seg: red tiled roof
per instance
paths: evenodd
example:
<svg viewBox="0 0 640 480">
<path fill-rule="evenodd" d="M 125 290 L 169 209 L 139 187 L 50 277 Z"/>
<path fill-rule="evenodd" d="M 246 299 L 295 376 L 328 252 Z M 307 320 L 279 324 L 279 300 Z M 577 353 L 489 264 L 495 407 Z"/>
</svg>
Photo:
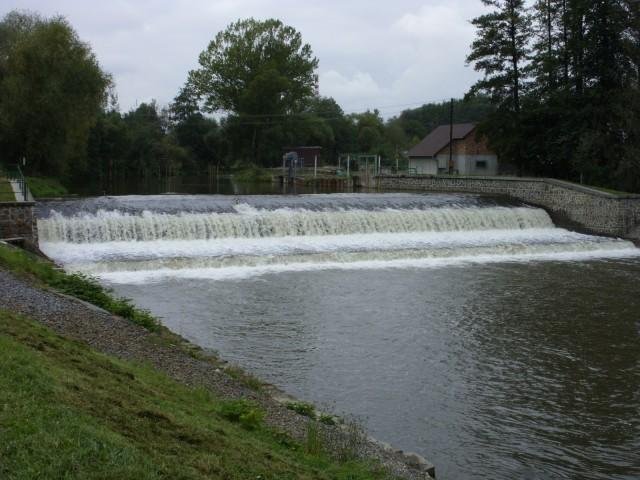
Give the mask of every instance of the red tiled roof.
<svg viewBox="0 0 640 480">
<path fill-rule="evenodd" d="M 408 153 L 409 157 L 434 157 L 443 149 L 449 145 L 450 133 L 450 124 L 439 126 L 425 137 L 422 141 L 410 149 Z M 466 123 L 462 124 L 453 124 L 453 139 L 455 140 L 464 138 L 475 129 L 476 125 L 472 123 Z"/>
</svg>

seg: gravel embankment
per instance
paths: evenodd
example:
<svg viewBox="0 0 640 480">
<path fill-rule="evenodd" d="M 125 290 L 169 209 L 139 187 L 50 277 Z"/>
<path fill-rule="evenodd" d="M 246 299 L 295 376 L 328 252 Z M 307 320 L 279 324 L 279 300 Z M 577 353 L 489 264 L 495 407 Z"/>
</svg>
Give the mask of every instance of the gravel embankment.
<svg viewBox="0 0 640 480">
<path fill-rule="evenodd" d="M 267 411 L 266 421 L 270 426 L 283 430 L 299 440 L 306 436 L 308 418 L 291 411 L 274 398 L 282 393 L 269 388 L 262 392 L 255 392 L 225 373 L 221 367 L 222 363 L 195 358 L 182 346 L 173 344 L 123 318 L 111 314 L 85 302 L 45 289 L 40 288 L 0 268 L 0 308 L 25 315 L 51 328 L 60 335 L 82 341 L 101 352 L 124 359 L 149 363 L 178 381 L 193 386 L 204 386 L 225 398 L 244 398 L 256 401 Z M 408 479 L 426 479 L 431 478 L 426 472 L 426 467 L 418 456 L 408 455 L 372 440 L 363 444 L 363 455 L 377 457 L 395 474 Z"/>
</svg>

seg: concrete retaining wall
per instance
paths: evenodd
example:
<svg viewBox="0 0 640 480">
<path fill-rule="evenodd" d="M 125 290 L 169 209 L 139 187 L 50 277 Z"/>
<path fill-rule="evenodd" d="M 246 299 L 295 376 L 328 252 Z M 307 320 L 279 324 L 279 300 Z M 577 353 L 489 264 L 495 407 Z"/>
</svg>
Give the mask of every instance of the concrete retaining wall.
<svg viewBox="0 0 640 480">
<path fill-rule="evenodd" d="M 376 183 L 379 188 L 386 189 L 418 190 L 440 192 L 458 192 L 503 195 L 546 209 L 557 223 L 570 223 L 592 233 L 625 237 L 636 239 L 640 238 L 640 195 L 616 195 L 574 184 L 553 179 L 506 177 L 446 177 L 393 175 L 376 177 Z"/>
<path fill-rule="evenodd" d="M 0 240 L 4 240 L 11 239 L 11 240 L 22 239 L 28 247 L 33 247 L 37 248 L 38 242 L 37 223 L 34 212 L 34 202 L 2 202 L 0 205 Z"/>
</svg>

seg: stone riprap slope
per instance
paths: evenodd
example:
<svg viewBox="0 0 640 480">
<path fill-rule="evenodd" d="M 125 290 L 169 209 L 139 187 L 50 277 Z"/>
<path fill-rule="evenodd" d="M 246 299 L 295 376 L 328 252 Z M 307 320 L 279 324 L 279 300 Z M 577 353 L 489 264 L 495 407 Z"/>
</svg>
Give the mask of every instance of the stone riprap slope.
<svg viewBox="0 0 640 480">
<path fill-rule="evenodd" d="M 198 358 L 190 354 L 183 346 L 169 343 L 157 335 L 120 317 L 113 315 L 90 304 L 35 285 L 0 268 L 0 308 L 30 317 L 51 328 L 58 334 L 84 342 L 99 351 L 122 359 L 148 363 L 178 381 L 191 386 L 201 386 L 209 389 L 223 398 L 243 398 L 258 402 L 267 413 L 265 420 L 270 426 L 284 431 L 299 440 L 303 440 L 307 433 L 308 418 L 292 411 L 275 399 L 278 395 L 287 399 L 274 389 L 267 388 L 257 392 L 225 373 L 223 363 L 216 359 Z M 432 467 L 419 457 L 411 454 L 406 455 L 374 440 L 370 439 L 363 443 L 360 454 L 364 457 L 377 458 L 394 474 L 409 479 L 431 479 L 427 472 Z"/>
</svg>

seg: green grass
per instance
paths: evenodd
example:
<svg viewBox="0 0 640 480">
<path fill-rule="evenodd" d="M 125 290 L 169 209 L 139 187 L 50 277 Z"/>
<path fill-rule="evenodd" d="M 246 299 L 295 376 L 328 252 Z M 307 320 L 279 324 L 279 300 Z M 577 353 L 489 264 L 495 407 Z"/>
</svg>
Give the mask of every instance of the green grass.
<svg viewBox="0 0 640 480">
<path fill-rule="evenodd" d="M 62 185 L 58 179 L 47 177 L 28 177 L 26 178 L 29 189 L 35 198 L 44 197 L 56 197 L 68 195 L 68 190 Z"/>
<path fill-rule="evenodd" d="M 26 275 L 35 279 L 40 283 L 64 293 L 94 304 L 112 313 L 123 317 L 152 331 L 160 331 L 160 322 L 148 312 L 134 307 L 128 299 L 117 298 L 91 278 L 78 274 L 69 274 L 58 268 L 52 263 L 20 249 L 0 244 L 0 266 L 20 275 Z"/>
<path fill-rule="evenodd" d="M 13 190 L 9 181 L 5 178 L 0 178 L 0 202 L 11 202 L 15 201 L 15 196 Z"/>
<path fill-rule="evenodd" d="M 385 478 L 385 474 L 371 466 L 351 461 L 340 463 L 325 456 L 319 447 L 314 455 L 281 433 L 270 430 L 254 419 L 248 421 L 250 428 L 239 420 L 250 411 L 262 412 L 251 404 L 234 405 L 228 401 L 221 401 L 206 390 L 189 388 L 146 366 L 122 361 L 97 353 L 81 343 L 63 338 L 31 320 L 0 310 L 0 463 L 0 478 L 8 480 L 46 479 L 218 479 L 305 480 L 316 479 L 357 480 Z"/>
</svg>

